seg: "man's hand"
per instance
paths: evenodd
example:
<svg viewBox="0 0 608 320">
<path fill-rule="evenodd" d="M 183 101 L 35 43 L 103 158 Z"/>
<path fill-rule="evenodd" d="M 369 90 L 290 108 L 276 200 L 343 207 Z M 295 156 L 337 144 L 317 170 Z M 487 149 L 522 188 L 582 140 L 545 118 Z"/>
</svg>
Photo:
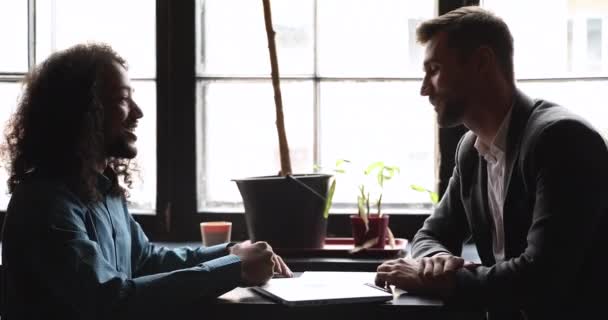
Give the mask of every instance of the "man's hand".
<svg viewBox="0 0 608 320">
<path fill-rule="evenodd" d="M 424 279 L 429 280 L 444 277 L 448 274 L 452 273 L 464 266 L 465 262 L 463 258 L 455 256 L 446 253 L 442 253 L 431 257 L 425 257 L 420 259 L 419 273 Z"/>
<path fill-rule="evenodd" d="M 252 244 L 249 240 L 230 247 L 230 253 L 238 256 L 242 259 L 241 277 L 245 286 L 253 286 L 265 284 L 276 272 L 284 276 L 291 277 L 292 273 L 280 256 L 276 255 L 269 244 L 265 242 L 256 242 Z"/>
<path fill-rule="evenodd" d="M 454 285 L 454 281 L 453 274 L 459 264 L 459 268 L 464 267 L 464 261 L 461 262 L 457 259 L 438 258 L 423 263 L 422 260 L 417 260 L 408 258 L 386 261 L 377 268 L 376 285 L 383 287 L 394 285 L 399 288 L 409 292 L 428 294 L 435 294 L 445 296 L 450 295 Z M 442 271 L 436 274 L 430 271 L 428 277 L 424 275 L 424 271 L 428 268 L 434 272 L 435 266 Z"/>
<path fill-rule="evenodd" d="M 378 286 L 383 287 L 387 287 L 390 285 L 394 285 L 399 288 L 408 291 L 424 291 L 424 284 L 420 276 L 418 271 L 420 267 L 419 261 L 408 258 L 400 258 L 402 259 L 391 260 L 384 262 L 378 267 L 375 281 Z"/>
</svg>

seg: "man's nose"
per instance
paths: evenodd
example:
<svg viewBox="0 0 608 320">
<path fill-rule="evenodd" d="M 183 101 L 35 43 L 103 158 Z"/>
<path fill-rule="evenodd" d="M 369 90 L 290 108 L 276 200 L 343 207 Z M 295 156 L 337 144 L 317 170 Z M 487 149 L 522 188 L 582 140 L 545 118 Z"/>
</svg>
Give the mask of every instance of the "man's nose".
<svg viewBox="0 0 608 320">
<path fill-rule="evenodd" d="M 420 90 L 420 95 L 423 96 L 429 96 L 431 90 L 429 82 L 427 77 L 425 75 L 425 77 L 422 82 Z"/>
<path fill-rule="evenodd" d="M 135 101 L 131 101 L 131 108 L 130 113 L 131 111 L 131 117 L 138 119 L 143 117 L 143 112 L 139 106 Z"/>
</svg>

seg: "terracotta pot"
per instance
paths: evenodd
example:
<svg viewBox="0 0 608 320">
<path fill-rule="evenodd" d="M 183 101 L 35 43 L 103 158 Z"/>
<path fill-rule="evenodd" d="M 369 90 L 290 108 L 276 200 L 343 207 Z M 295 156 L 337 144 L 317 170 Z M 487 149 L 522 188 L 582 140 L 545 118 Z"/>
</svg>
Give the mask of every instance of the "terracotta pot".
<svg viewBox="0 0 608 320">
<path fill-rule="evenodd" d="M 350 215 L 351 220 L 352 232 L 354 240 L 355 246 L 359 246 L 371 239 L 378 237 L 379 241 L 370 248 L 384 248 L 386 243 L 388 232 L 387 232 L 389 217 L 386 213 L 381 216 L 375 215 L 368 215 L 368 225 L 369 227 L 366 233 L 364 221 L 359 215 Z"/>
</svg>

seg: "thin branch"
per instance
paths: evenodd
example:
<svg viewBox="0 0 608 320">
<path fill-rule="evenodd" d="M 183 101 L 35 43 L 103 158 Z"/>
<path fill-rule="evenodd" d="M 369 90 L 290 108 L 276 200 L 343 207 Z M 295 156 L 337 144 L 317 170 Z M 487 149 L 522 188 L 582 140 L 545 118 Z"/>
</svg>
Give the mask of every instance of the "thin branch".
<svg viewBox="0 0 608 320">
<path fill-rule="evenodd" d="M 280 176 L 290 175 L 292 172 L 288 145 L 284 121 L 282 101 L 279 76 L 278 63 L 275 41 L 275 31 L 273 30 L 271 13 L 270 0 L 263 0 L 265 23 L 270 57 L 272 82 L 274 91 L 274 97 L 276 113 L 276 123 L 279 141 L 281 168 Z"/>
</svg>

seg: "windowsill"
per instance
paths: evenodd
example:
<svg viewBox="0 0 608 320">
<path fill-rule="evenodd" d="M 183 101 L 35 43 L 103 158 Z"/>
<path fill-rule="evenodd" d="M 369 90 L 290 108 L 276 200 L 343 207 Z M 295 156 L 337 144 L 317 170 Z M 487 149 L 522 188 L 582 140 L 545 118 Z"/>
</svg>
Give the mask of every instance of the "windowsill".
<svg viewBox="0 0 608 320">
<path fill-rule="evenodd" d="M 464 243 L 461 257 L 468 261 L 476 263 L 481 263 L 475 244 L 469 243 Z M 193 241 L 185 242 L 160 242 L 153 242 L 158 245 L 165 246 L 168 248 L 173 249 L 184 246 L 193 248 L 201 245 L 200 242 L 191 242 Z M 409 243 L 406 251 L 409 253 L 411 249 L 411 245 Z M 323 258 L 319 258 L 317 259 L 323 260 Z M 357 260 L 356 258 L 352 260 Z"/>
<path fill-rule="evenodd" d="M 393 215 L 429 215 L 432 213 L 432 209 L 423 208 L 423 209 L 408 208 L 402 209 L 391 209 L 393 208 L 383 211 L 384 214 Z M 232 208 L 219 208 L 210 208 L 206 210 L 197 212 L 200 214 L 226 214 L 243 215 L 245 211 L 237 211 Z M 346 209 L 338 209 L 330 211 L 330 215 L 347 215 L 356 214 L 356 210 Z"/>
<path fill-rule="evenodd" d="M 137 215 L 140 215 L 153 216 L 157 214 L 157 212 L 151 210 L 133 209 L 129 209 L 129 213 Z"/>
</svg>

